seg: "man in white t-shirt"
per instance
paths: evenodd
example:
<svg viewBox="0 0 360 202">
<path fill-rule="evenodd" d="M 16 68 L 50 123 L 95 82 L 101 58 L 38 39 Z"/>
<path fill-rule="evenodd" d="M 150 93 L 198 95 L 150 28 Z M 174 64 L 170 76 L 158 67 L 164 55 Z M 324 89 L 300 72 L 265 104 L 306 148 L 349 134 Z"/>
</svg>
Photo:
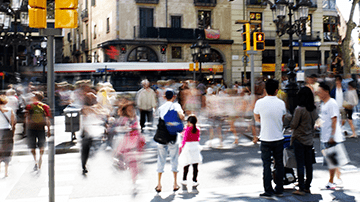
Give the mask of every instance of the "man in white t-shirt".
<svg viewBox="0 0 360 202">
<path fill-rule="evenodd" d="M 179 150 L 179 146 L 177 142 L 177 135 L 170 135 L 170 133 L 168 137 L 169 143 L 167 144 L 163 144 L 157 143 L 157 151 L 158 156 L 157 161 L 158 184 L 155 188 L 156 192 L 161 192 L 162 187 L 161 182 L 162 173 L 164 172 L 164 168 L 166 161 L 167 154 L 169 153 L 170 157 L 170 160 L 174 177 L 174 181 L 173 190 L 176 191 L 180 188 L 177 184 L 178 162 Z M 176 96 L 174 90 L 168 88 L 165 92 L 165 96 L 167 100 L 164 104 L 160 106 L 158 110 L 159 112 L 159 119 L 164 120 L 164 117 L 171 108 L 177 111 L 178 115 L 181 120 L 184 120 L 185 116 L 183 111 L 179 103 L 175 102 Z"/>
<path fill-rule="evenodd" d="M 344 141 L 344 138 L 341 132 L 340 123 L 340 117 L 339 108 L 336 100 L 330 97 L 330 87 L 326 84 L 322 82 L 319 86 L 317 93 L 319 97 L 323 102 L 321 105 L 321 117 L 322 121 L 320 141 L 321 143 L 321 149 L 328 148 L 336 144 Z M 336 185 L 334 184 L 334 180 L 335 172 L 337 172 L 337 176 L 340 181 L 340 171 L 338 167 L 334 169 L 329 169 L 330 177 L 329 181 L 326 186 L 327 189 L 335 189 Z"/>
<path fill-rule="evenodd" d="M 261 156 L 263 163 L 263 183 L 265 192 L 259 195 L 261 197 L 268 198 L 275 194 L 277 196 L 282 196 L 283 192 L 283 178 L 284 174 L 283 155 L 283 139 L 284 139 L 282 131 L 283 127 L 283 122 L 286 111 L 285 103 L 281 100 L 276 97 L 278 90 L 279 82 L 270 78 L 266 83 L 265 87 L 267 95 L 263 98 L 258 100 L 255 104 L 254 113 L 255 121 L 260 122 L 261 127 L 259 140 L 260 138 L 261 144 L 260 148 L 261 150 Z M 271 169 L 271 156 L 273 156 L 275 160 L 276 172 L 276 180 L 275 178 L 276 186 L 274 190 L 271 183 L 272 178 Z M 255 135 L 253 142 L 256 143 L 258 140 Z"/>
</svg>

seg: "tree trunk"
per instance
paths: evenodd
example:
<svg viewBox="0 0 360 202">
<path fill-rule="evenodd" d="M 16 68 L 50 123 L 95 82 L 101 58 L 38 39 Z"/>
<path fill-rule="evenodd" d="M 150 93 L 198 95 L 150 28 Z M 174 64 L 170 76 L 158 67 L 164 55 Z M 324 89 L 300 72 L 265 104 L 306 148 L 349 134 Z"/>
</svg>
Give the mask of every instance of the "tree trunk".
<svg viewBox="0 0 360 202">
<path fill-rule="evenodd" d="M 360 3 L 359 2 L 359 0 L 353 0 L 352 6 L 350 12 L 350 16 L 348 22 L 347 21 L 346 35 L 342 42 L 342 58 L 344 62 L 343 72 L 344 74 L 345 75 L 350 73 L 351 63 L 351 57 L 350 59 L 351 49 L 350 45 L 351 39 L 351 34 L 352 30 L 356 27 L 356 25 L 353 21 L 353 17 L 356 4 Z"/>
<path fill-rule="evenodd" d="M 275 57 L 276 55 L 275 62 L 275 79 L 279 81 L 279 85 L 281 84 L 282 68 L 282 41 L 279 35 L 276 35 L 275 44 Z"/>
</svg>

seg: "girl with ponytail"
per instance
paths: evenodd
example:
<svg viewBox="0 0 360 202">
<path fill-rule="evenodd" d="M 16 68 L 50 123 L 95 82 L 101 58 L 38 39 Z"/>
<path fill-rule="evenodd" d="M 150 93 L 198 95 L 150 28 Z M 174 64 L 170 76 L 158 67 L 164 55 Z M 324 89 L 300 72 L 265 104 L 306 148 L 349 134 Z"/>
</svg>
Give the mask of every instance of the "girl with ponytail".
<svg viewBox="0 0 360 202">
<path fill-rule="evenodd" d="M 200 129 L 196 127 L 197 120 L 196 116 L 192 114 L 192 115 L 189 116 L 187 120 L 187 124 L 183 132 L 183 138 L 181 146 L 179 152 L 180 150 L 179 163 L 180 165 L 184 166 L 183 180 L 182 183 L 183 185 L 187 185 L 187 175 L 189 170 L 189 166 L 192 165 L 193 167 L 193 176 L 192 180 L 193 182 L 192 186 L 198 186 L 197 178 L 198 172 L 198 164 L 202 162 L 201 147 L 199 143 L 200 139 Z"/>
</svg>

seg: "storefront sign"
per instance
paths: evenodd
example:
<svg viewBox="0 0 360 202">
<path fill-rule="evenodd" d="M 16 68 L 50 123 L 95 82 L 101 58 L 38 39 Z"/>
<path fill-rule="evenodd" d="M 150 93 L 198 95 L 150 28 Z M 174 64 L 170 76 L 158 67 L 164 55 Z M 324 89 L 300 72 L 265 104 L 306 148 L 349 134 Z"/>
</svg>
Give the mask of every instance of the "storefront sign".
<svg viewBox="0 0 360 202">
<path fill-rule="evenodd" d="M 266 64 L 262 64 L 262 72 L 275 72 L 275 65 L 276 67 L 275 63 L 269 63 L 271 64 L 267 63 L 269 64 L 264 63 Z M 282 64 L 281 71 L 285 71 L 285 64 Z"/>
</svg>

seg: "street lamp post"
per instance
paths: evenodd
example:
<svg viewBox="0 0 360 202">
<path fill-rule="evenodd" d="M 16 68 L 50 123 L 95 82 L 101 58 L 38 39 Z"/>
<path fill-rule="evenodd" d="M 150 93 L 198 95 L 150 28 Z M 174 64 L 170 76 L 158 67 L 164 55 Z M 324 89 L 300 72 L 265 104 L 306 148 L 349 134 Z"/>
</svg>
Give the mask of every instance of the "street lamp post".
<svg viewBox="0 0 360 202">
<path fill-rule="evenodd" d="M 296 106 L 296 101 L 295 99 L 298 86 L 295 80 L 296 74 L 294 70 L 296 66 L 294 59 L 293 42 L 293 34 L 300 36 L 306 31 L 306 22 L 308 18 L 308 13 L 311 2 L 308 0 L 276 0 L 275 4 L 268 0 L 265 2 L 269 3 L 273 14 L 273 21 L 276 25 L 277 30 L 276 31 L 279 36 L 283 36 L 286 32 L 289 36 L 289 59 L 288 63 L 289 73 L 288 72 L 289 82 L 286 87 L 286 91 L 288 95 L 289 110 L 292 114 Z M 288 21 L 286 21 L 286 15 L 288 15 Z M 289 12 L 286 14 L 287 10 Z"/>
<path fill-rule="evenodd" d="M 191 53 L 193 57 L 193 61 L 194 63 L 199 62 L 199 69 L 200 73 L 199 76 L 199 80 L 203 79 L 202 78 L 202 62 L 207 62 L 208 60 L 208 59 L 207 55 L 210 54 L 211 50 L 211 46 L 203 39 L 201 35 L 198 36 L 197 42 L 190 47 L 191 49 Z"/>
<path fill-rule="evenodd" d="M 321 44 L 321 40 L 319 36 L 319 32 L 316 39 L 317 42 L 316 43 L 317 48 L 318 60 L 318 65 L 317 63 L 318 67 L 318 74 L 321 74 L 320 64 L 321 62 L 320 63 L 321 55 L 320 48 Z"/>
</svg>

